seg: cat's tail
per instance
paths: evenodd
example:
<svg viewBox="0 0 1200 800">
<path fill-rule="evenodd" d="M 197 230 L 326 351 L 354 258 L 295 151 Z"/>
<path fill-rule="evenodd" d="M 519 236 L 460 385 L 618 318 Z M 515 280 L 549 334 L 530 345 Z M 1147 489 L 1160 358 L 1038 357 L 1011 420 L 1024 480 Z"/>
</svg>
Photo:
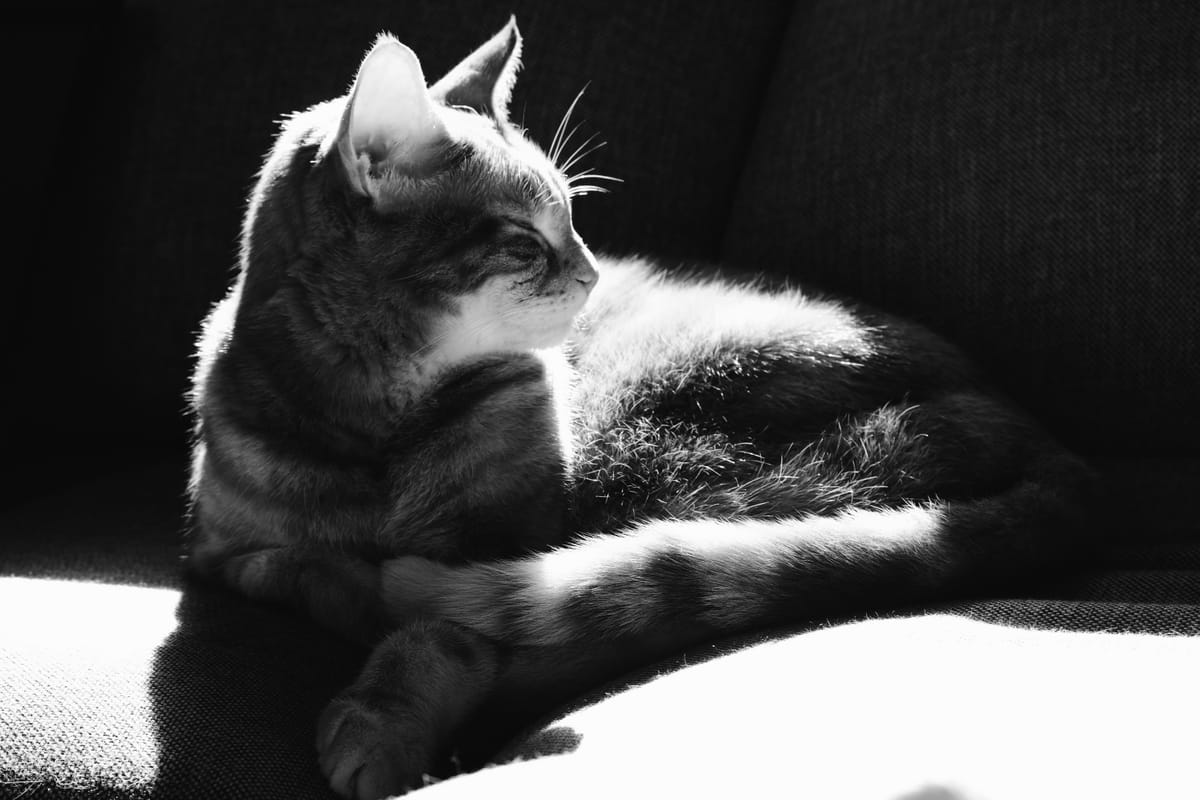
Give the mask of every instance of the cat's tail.
<svg viewBox="0 0 1200 800">
<path fill-rule="evenodd" d="M 1086 471 L 1076 459 L 1059 451 L 1038 459 L 1018 482 L 989 498 L 963 501 L 934 501 L 891 508 L 848 510 L 837 514 L 773 520 L 701 521 L 661 520 L 646 522 L 624 533 L 589 536 L 568 547 L 516 559 L 451 566 L 412 557 L 385 563 L 385 603 L 398 618 L 414 613 L 447 619 L 509 644 L 545 646 L 655 634 L 678 626 L 728 632 L 761 625 L 923 601 L 983 588 L 995 580 L 1018 578 L 1068 554 L 1085 529 Z"/>
</svg>

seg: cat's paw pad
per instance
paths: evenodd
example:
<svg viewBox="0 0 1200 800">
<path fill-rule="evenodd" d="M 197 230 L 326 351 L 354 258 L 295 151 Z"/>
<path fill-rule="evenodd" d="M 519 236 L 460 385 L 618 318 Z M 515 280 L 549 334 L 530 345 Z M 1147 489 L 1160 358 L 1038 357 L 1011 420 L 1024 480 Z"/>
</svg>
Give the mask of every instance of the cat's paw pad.
<svg viewBox="0 0 1200 800">
<path fill-rule="evenodd" d="M 430 756 L 420 736 L 404 724 L 403 715 L 384 708 L 377 708 L 348 692 L 333 700 L 320 716 L 317 727 L 317 745 L 320 767 L 331 787 L 340 796 L 354 800 L 374 800 L 399 794 L 422 785 L 422 777 L 429 767 Z"/>
</svg>

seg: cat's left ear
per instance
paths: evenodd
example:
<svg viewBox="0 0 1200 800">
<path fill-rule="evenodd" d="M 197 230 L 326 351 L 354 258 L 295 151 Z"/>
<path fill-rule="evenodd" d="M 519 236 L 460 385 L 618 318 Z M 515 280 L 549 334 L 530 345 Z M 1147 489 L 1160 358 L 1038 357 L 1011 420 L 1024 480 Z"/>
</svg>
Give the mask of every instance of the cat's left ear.
<svg viewBox="0 0 1200 800">
<path fill-rule="evenodd" d="M 373 172 L 394 170 L 409 174 L 419 174 L 435 162 L 439 149 L 447 139 L 446 130 L 427 87 L 419 61 L 411 49 L 387 35 L 381 35 L 364 59 L 348 97 L 336 139 L 336 145 L 351 185 L 361 194 L 374 195 Z"/>
<path fill-rule="evenodd" d="M 465 107 L 503 122 L 507 121 L 508 106 L 520 61 L 522 40 L 514 15 L 504 28 L 449 72 L 430 89 L 431 96 L 447 105 Z"/>
</svg>

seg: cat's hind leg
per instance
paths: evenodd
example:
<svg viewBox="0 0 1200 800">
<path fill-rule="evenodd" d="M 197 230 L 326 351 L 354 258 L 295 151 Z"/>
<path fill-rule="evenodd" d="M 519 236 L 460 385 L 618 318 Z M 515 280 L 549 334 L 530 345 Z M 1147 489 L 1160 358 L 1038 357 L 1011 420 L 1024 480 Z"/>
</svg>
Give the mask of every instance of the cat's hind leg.
<svg viewBox="0 0 1200 800">
<path fill-rule="evenodd" d="M 417 620 L 400 627 L 375 647 L 358 679 L 327 706 L 317 724 L 317 748 L 322 771 L 338 795 L 355 800 L 372 800 L 420 787 L 449 736 L 491 691 L 501 670 L 500 651 L 491 641 L 464 628 L 445 621 Z"/>
<path fill-rule="evenodd" d="M 589 535 L 568 546 L 513 559 L 450 566 L 411 556 L 385 561 L 380 574 L 386 612 L 402 617 L 414 613 L 451 620 L 512 646 L 549 647 L 653 635 L 688 622 L 718 634 L 815 617 L 834 616 L 950 597 L 1020 580 L 1076 552 L 1089 531 L 1094 500 L 1090 470 L 1081 461 L 1041 435 L 1025 420 L 985 397 L 962 393 L 912 406 L 886 408 L 847 418 L 799 459 L 753 491 L 787 513 L 779 517 L 714 519 L 647 519 L 620 532 Z"/>
</svg>

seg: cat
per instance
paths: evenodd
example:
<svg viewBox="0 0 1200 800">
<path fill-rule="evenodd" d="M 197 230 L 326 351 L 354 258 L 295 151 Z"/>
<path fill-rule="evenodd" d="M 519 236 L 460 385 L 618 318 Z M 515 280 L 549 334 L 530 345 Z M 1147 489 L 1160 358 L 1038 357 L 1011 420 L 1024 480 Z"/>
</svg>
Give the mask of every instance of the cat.
<svg viewBox="0 0 1200 800">
<path fill-rule="evenodd" d="M 1092 482 L 1090 468 L 997 394 L 957 349 L 921 326 L 852 302 L 706 270 L 667 273 L 645 259 L 596 258 L 572 227 L 572 201 L 599 188 L 594 177 L 566 175 L 564 125 L 547 153 L 527 139 L 506 113 L 523 42 L 514 20 L 431 87 L 411 49 L 385 34 L 369 49 L 348 94 L 285 120 L 247 205 L 237 280 L 203 323 L 190 399 L 195 421 L 187 562 L 192 570 L 260 600 L 288 604 L 373 650 L 359 680 L 332 701 L 317 723 L 318 758 L 330 785 L 345 797 L 374 798 L 416 786 L 466 718 L 484 701 L 511 691 L 567 692 L 604 672 L 722 635 L 793 621 L 944 598 L 1021 577 L 1071 556 L 1085 539 Z"/>
</svg>

